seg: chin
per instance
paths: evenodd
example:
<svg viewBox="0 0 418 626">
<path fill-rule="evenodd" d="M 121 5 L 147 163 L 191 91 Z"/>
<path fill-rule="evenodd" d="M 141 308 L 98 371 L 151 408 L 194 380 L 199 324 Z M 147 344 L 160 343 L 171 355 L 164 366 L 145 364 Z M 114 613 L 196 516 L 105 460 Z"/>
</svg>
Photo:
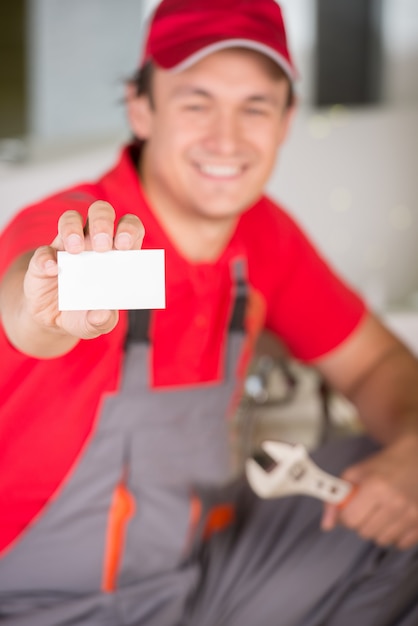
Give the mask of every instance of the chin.
<svg viewBox="0 0 418 626">
<path fill-rule="evenodd" d="M 200 215 L 205 216 L 208 218 L 217 219 L 229 219 L 237 216 L 245 212 L 253 203 L 252 199 L 249 201 L 239 201 L 224 203 L 215 201 L 205 206 L 200 205 L 197 209 Z"/>
<path fill-rule="evenodd" d="M 209 208 L 203 208 L 198 211 L 201 216 L 214 221 L 219 220 L 219 221 L 231 219 L 241 214 L 245 210 L 240 208 L 221 208 L 217 207 L 213 209 Z"/>
</svg>

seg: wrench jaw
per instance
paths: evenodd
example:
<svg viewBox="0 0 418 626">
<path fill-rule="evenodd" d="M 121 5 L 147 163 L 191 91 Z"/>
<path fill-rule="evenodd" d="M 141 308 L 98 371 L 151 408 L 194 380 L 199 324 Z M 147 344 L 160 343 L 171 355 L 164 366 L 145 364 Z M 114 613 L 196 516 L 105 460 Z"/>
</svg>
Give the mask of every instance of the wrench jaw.
<svg viewBox="0 0 418 626">
<path fill-rule="evenodd" d="M 349 483 L 333 476 L 322 470 L 310 459 L 304 446 L 272 441 L 265 441 L 262 445 L 263 450 L 270 462 L 263 462 L 262 466 L 254 459 L 248 459 L 246 463 L 246 472 L 248 481 L 254 492 L 262 498 L 275 498 L 289 495 L 302 494 L 313 496 L 327 502 L 338 504 L 342 503 L 347 499 L 352 487 Z"/>
<path fill-rule="evenodd" d="M 266 471 L 259 465 L 257 461 L 251 458 L 246 461 L 246 474 L 248 482 L 253 490 L 260 498 L 267 499 L 278 497 L 285 494 L 280 492 L 276 485 L 274 487 L 270 480 L 266 480 Z"/>
</svg>

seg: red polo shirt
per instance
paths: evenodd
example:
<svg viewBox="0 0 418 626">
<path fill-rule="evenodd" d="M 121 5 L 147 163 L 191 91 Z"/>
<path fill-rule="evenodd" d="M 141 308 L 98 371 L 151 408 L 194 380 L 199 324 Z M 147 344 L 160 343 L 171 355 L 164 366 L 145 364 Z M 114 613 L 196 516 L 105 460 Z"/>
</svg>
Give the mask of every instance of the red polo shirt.
<svg viewBox="0 0 418 626">
<path fill-rule="evenodd" d="M 95 183 L 79 185 L 29 207 L 14 218 L 0 236 L 0 277 L 13 259 L 25 252 L 49 243 L 56 237 L 58 217 L 68 208 L 86 215 L 89 204 L 98 199 L 110 201 L 119 217 L 132 212 L 143 220 L 146 232 L 143 248 L 164 248 L 166 252 L 166 309 L 153 312 L 151 325 L 152 345 L 150 369 L 150 384 L 154 389 L 205 384 L 222 380 L 225 347 L 229 318 L 233 304 L 233 283 L 231 277 L 231 264 L 236 258 L 245 261 L 251 292 L 246 324 L 251 343 L 259 329 L 265 327 L 277 334 L 296 358 L 311 361 L 335 348 L 351 333 L 364 315 L 365 307 L 357 295 L 334 274 L 308 241 L 294 221 L 270 199 L 263 197 L 240 218 L 233 236 L 218 260 L 213 263 L 191 263 L 180 254 L 152 212 L 142 192 L 130 150 L 126 148 L 115 168 Z M 92 433 L 103 399 L 109 394 L 117 393 L 121 372 L 127 315 L 121 311 L 120 321 L 113 332 L 94 340 L 82 341 L 69 353 L 62 357 L 49 360 L 39 360 L 22 355 L 10 345 L 0 324 L 0 455 L 2 470 L 0 474 L 0 550 L 8 546 L 41 511 L 46 502 L 55 496 Z"/>
</svg>

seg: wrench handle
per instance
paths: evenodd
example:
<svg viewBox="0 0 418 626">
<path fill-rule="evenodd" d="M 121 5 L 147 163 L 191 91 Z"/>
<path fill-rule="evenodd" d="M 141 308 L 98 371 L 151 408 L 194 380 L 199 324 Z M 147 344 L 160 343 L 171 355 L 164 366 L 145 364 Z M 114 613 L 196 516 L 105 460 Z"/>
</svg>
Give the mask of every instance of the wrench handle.
<svg viewBox="0 0 418 626">
<path fill-rule="evenodd" d="M 348 504 L 357 493 L 359 488 L 359 486 L 353 484 L 351 489 L 349 492 L 342 501 L 337 504 L 337 506 L 338 510 L 342 511 Z"/>
</svg>

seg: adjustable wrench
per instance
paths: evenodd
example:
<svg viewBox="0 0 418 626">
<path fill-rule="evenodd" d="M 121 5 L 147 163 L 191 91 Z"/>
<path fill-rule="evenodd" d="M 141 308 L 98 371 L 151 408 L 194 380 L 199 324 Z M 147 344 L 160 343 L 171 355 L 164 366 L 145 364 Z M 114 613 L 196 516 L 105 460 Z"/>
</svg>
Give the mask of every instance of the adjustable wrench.
<svg viewBox="0 0 418 626">
<path fill-rule="evenodd" d="M 339 508 L 343 508 L 354 494 L 356 487 L 350 483 L 334 476 L 322 470 L 313 462 L 304 446 L 300 444 L 295 445 L 276 441 L 264 441 L 262 445 L 262 452 L 246 461 L 246 473 L 248 481 L 254 492 L 262 498 L 272 498 L 297 494 L 303 494 L 312 496 L 327 502 L 336 504 Z"/>
</svg>

